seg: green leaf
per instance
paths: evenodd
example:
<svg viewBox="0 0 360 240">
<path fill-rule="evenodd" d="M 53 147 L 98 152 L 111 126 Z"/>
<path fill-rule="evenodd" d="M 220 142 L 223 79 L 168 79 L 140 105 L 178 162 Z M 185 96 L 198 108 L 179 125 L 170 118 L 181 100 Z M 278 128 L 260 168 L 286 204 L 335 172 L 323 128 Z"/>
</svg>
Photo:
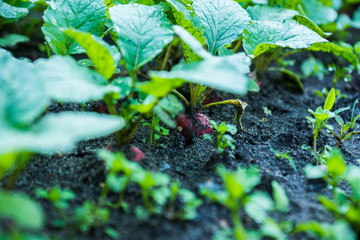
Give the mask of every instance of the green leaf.
<svg viewBox="0 0 360 240">
<path fill-rule="evenodd" d="M 331 33 L 324 33 L 322 29 L 315 24 L 315 23 L 305 16 L 299 14 L 297 11 L 284 8 L 276 7 L 272 7 L 264 5 L 263 6 L 257 5 L 256 6 L 248 7 L 247 10 L 252 20 L 257 21 L 264 21 L 281 22 L 285 20 L 286 19 L 291 19 L 299 23 L 300 24 L 305 26 L 317 33 L 322 37 L 327 37 L 331 35 Z"/>
<path fill-rule="evenodd" d="M 0 38 L 0 47 L 13 47 L 19 43 L 26 42 L 28 42 L 30 40 L 27 36 L 16 34 L 9 34 L 2 38 Z"/>
<path fill-rule="evenodd" d="M 186 46 L 190 48 L 193 52 L 192 54 L 196 54 L 199 57 L 203 59 L 208 58 L 210 58 L 212 55 L 203 48 L 203 44 L 202 44 L 189 32 L 180 26 L 176 26 L 176 24 L 173 28 L 174 32 L 178 35 L 185 44 Z M 194 60 L 194 56 L 189 59 Z"/>
<path fill-rule="evenodd" d="M 272 181 L 273 195 L 275 205 L 275 209 L 282 212 L 286 213 L 288 210 L 289 204 L 289 200 L 286 194 L 286 192 L 284 188 L 276 181 Z"/>
<path fill-rule="evenodd" d="M 86 102 L 92 100 L 101 100 L 107 93 L 114 92 L 120 92 L 120 88 L 112 85 L 106 85 L 107 83 L 105 79 L 99 74 L 94 71 L 89 69 L 86 67 L 79 66 L 74 59 L 68 56 L 53 56 L 49 59 L 40 59 L 35 62 L 35 70 L 38 76 L 43 82 L 46 94 L 51 98 L 63 102 Z"/>
<path fill-rule="evenodd" d="M 318 34 L 304 26 L 303 26 L 296 22 L 291 20 L 286 20 L 283 22 L 273 22 L 267 21 L 259 22 L 255 22 L 249 25 L 245 30 L 243 36 L 244 47 L 245 51 L 250 57 L 254 58 L 267 51 L 274 48 L 279 47 L 288 47 L 293 49 L 306 48 L 310 47 L 313 44 L 319 42 L 327 42 L 327 40 L 319 36 Z"/>
<path fill-rule="evenodd" d="M 6 153 L 12 153 L 28 151 L 30 152 L 53 153 L 60 151 L 69 151 L 78 141 L 87 140 L 93 138 L 107 135 L 122 128 L 125 124 L 123 119 L 118 117 L 94 113 L 78 112 L 80 113 L 68 112 L 64 112 L 57 114 L 48 114 L 44 117 L 27 131 L 23 131 L 5 126 L 2 122 L 0 129 L 0 135 L 6 138 L 8 141 L 0 141 L 0 155 Z"/>
<path fill-rule="evenodd" d="M 327 164 L 328 172 L 330 174 L 334 177 L 336 177 L 340 176 L 345 172 L 346 166 L 343 155 L 342 154 L 339 150 L 334 150 L 331 152 L 326 164 Z"/>
<path fill-rule="evenodd" d="M 326 167 L 325 169 L 324 165 L 314 166 L 310 164 L 307 164 L 304 169 L 305 174 L 307 178 L 314 179 L 316 179 L 324 177 L 326 174 Z"/>
<path fill-rule="evenodd" d="M 335 55 L 336 56 L 343 57 L 357 69 L 358 67 L 359 61 L 356 55 L 356 54 L 353 53 L 353 51 L 347 48 L 339 46 L 334 43 L 328 42 L 322 42 L 320 43 L 316 43 L 311 46 L 312 47 L 307 48 L 307 50 L 314 51 L 318 51 L 331 53 Z"/>
<path fill-rule="evenodd" d="M 170 43 L 173 38 L 173 32 L 170 27 L 170 24 L 166 17 L 165 13 L 155 6 L 148 6 L 137 4 L 129 4 L 125 5 L 119 5 L 109 8 L 110 18 L 114 24 L 114 27 L 118 35 L 116 42 L 120 49 L 123 57 L 126 63 L 127 68 L 130 72 L 135 71 L 158 55 L 167 44 Z"/>
<path fill-rule="evenodd" d="M 332 8 L 324 5 L 318 1 L 316 0 L 302 0 L 302 4 L 305 15 L 317 24 L 321 25 L 322 24 L 326 24 L 334 22 L 337 18 L 337 12 Z"/>
<path fill-rule="evenodd" d="M 245 205 L 245 210 L 247 214 L 257 222 L 260 223 L 264 221 L 267 217 L 267 211 L 270 211 L 273 207 L 273 203 L 271 199 L 267 193 L 259 191 L 257 191 L 248 197 L 248 201 Z"/>
<path fill-rule="evenodd" d="M 326 110 L 330 111 L 332 108 L 335 102 L 336 97 L 335 90 L 336 89 L 332 88 L 327 97 L 324 105 L 324 110 Z"/>
<path fill-rule="evenodd" d="M 166 96 L 171 90 L 179 87 L 184 84 L 184 80 L 178 79 L 172 79 L 170 80 L 166 78 L 160 77 L 158 76 L 161 76 L 161 73 L 169 73 L 164 71 L 163 72 L 159 72 L 151 71 L 150 73 L 151 81 L 147 82 L 147 83 L 140 87 L 140 90 L 145 93 L 150 94 L 156 97 L 157 98 L 161 98 Z"/>
<path fill-rule="evenodd" d="M 115 47 L 109 45 L 101 39 L 89 33 L 70 28 L 70 29 L 63 30 L 64 33 L 74 39 L 84 49 L 94 65 L 96 70 L 107 80 L 113 75 L 118 64 L 120 59 L 120 55 Z"/>
<path fill-rule="evenodd" d="M 241 7 L 241 5 L 231 0 L 194 0 L 193 7 L 196 14 L 200 19 L 202 24 L 205 28 L 204 34 L 206 39 L 206 42 L 208 46 L 209 52 L 215 55 L 222 45 L 223 46 L 232 42 L 240 37 L 244 29 L 250 20 L 248 13 Z"/>
<path fill-rule="evenodd" d="M 307 27 L 318 34 L 322 37 L 325 38 L 330 36 L 331 34 L 332 33 L 327 33 L 323 32 L 323 31 L 320 27 L 315 24 L 317 23 L 315 23 L 305 16 L 301 15 L 296 15 L 291 19 L 297 22 L 302 25 L 306 26 Z"/>
<path fill-rule="evenodd" d="M 0 0 L 0 16 L 9 19 L 13 19 L 20 18 L 26 16 L 29 12 L 27 8 L 22 8 L 13 6 L 7 3 L 2 0 Z"/>
<path fill-rule="evenodd" d="M 187 64 L 185 63 L 181 63 L 174 67 L 171 72 L 164 71 L 156 72 L 152 71 L 149 73 L 152 78 L 156 78 L 172 80 L 176 80 L 181 79 L 190 82 L 212 87 L 224 91 L 226 91 L 237 94 L 244 94 L 247 92 L 248 80 L 247 74 L 249 71 L 250 60 L 244 53 L 240 53 L 224 57 L 213 57 L 205 59 L 202 61 L 192 62 Z"/>
<path fill-rule="evenodd" d="M 119 88 L 119 91 L 115 92 L 119 94 L 118 98 L 122 99 L 127 97 L 131 92 L 132 88 L 132 80 L 130 77 L 126 77 L 124 78 L 118 78 L 114 79 L 111 83 L 111 85 Z"/>
<path fill-rule="evenodd" d="M 5 218 L 9 218 L 15 222 L 19 227 L 30 229 L 40 229 L 43 227 L 45 218 L 44 219 L 44 214 L 40 205 L 25 195 L 21 194 L 13 194 L 1 191 L 0 192 L 0 217 Z"/>
<path fill-rule="evenodd" d="M 360 168 L 356 166 L 348 166 L 347 169 L 345 177 L 348 182 L 351 186 L 352 190 L 352 197 L 355 201 L 359 201 L 360 199 L 360 184 L 359 186 L 360 178 Z"/>
<path fill-rule="evenodd" d="M 183 109 L 183 105 L 181 103 L 174 95 L 171 94 L 166 97 L 160 100 L 158 104 L 154 107 L 154 112 L 160 120 L 164 122 L 167 126 L 171 128 L 175 128 L 177 125 L 175 121 L 174 120 L 175 116 L 179 114 Z"/>
<path fill-rule="evenodd" d="M 230 50 L 223 46 L 219 49 L 218 54 L 220 56 L 227 56 L 235 54 Z"/>
<path fill-rule="evenodd" d="M 14 126 L 22 128 L 29 126 L 41 113 L 45 111 L 49 101 L 45 94 L 45 90 L 43 84 L 35 73 L 33 65 L 29 62 L 17 60 L 7 51 L 0 49 L 0 66 L 7 71 L 0 71 L 0 122 L 5 121 Z"/>
<path fill-rule="evenodd" d="M 263 5 L 254 5 L 256 6 L 251 6 L 246 9 L 252 21 L 266 21 L 281 22 L 286 19 L 290 19 L 294 16 L 298 14 L 298 12 L 294 10 L 287 9 L 278 7 L 274 7 Z"/>
<path fill-rule="evenodd" d="M 60 55 L 82 53 L 84 52 L 75 41 L 62 32 L 60 28 L 72 28 L 91 33 L 92 35 L 99 36 L 103 35 L 104 24 L 106 20 L 106 7 L 103 0 L 54 0 L 47 10 L 45 11 L 43 16 L 44 24 L 42 28 L 45 38 L 47 42 L 55 53 Z"/>
<path fill-rule="evenodd" d="M 198 41 L 199 41 L 201 46 L 205 45 L 206 40 L 203 36 L 204 30 L 200 23 L 200 21 L 196 15 L 192 11 L 188 10 L 186 6 L 178 0 L 167 0 L 171 7 L 176 23 L 190 33 L 190 35 Z M 180 34 L 176 30 L 174 26 L 174 30 L 182 39 L 182 43 L 184 55 L 187 62 L 198 60 L 196 55 L 190 50 L 194 48 L 189 48 L 187 43 Z"/>
</svg>

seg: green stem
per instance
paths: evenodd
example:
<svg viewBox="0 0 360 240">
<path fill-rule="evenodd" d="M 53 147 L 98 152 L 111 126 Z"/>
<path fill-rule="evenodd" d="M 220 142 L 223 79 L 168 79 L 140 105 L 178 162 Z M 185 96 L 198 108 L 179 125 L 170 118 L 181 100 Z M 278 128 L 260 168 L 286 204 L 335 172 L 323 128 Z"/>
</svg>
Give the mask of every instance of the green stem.
<svg viewBox="0 0 360 240">
<path fill-rule="evenodd" d="M 152 120 L 151 127 L 150 131 L 151 129 L 149 141 L 151 146 L 154 147 L 155 144 L 153 144 L 153 137 L 155 128 L 154 124 L 155 125 L 154 117 L 155 117 L 153 112 L 152 116 Z"/>
<path fill-rule="evenodd" d="M 190 107 L 192 110 L 195 109 L 196 103 L 197 105 L 198 96 L 201 86 L 200 84 L 196 84 L 194 90 L 192 94 L 191 100 Z"/>
<path fill-rule="evenodd" d="M 229 104 L 236 105 L 238 104 L 238 100 L 234 100 L 230 99 L 231 100 L 227 100 L 211 103 L 207 104 L 199 108 L 198 111 L 202 110 L 209 107 L 217 105 Z"/>
<path fill-rule="evenodd" d="M 149 191 L 151 190 L 142 188 L 142 198 L 145 206 L 148 210 L 149 212 L 153 213 L 154 211 L 154 206 L 150 203 L 149 196 Z"/>
<path fill-rule="evenodd" d="M 134 98 L 133 97 L 135 89 L 136 80 L 137 72 L 133 70 L 131 75 L 132 81 L 132 87 L 130 95 L 129 93 L 128 99 Z"/>
<path fill-rule="evenodd" d="M 50 48 L 48 42 L 46 42 L 46 49 L 48 57 L 49 58 L 51 58 Z"/>
<path fill-rule="evenodd" d="M 109 187 L 107 183 L 105 181 L 104 185 L 105 184 L 101 191 L 98 203 L 99 207 L 101 207 L 105 204 L 105 200 L 107 196 L 109 191 Z"/>
<path fill-rule="evenodd" d="M 172 89 L 171 92 L 178 96 L 182 101 L 183 99 L 184 104 L 185 102 L 186 107 L 189 107 L 190 106 L 188 101 L 187 100 L 181 93 L 174 89 Z"/>
<path fill-rule="evenodd" d="M 235 53 L 236 53 L 240 46 L 241 46 L 242 42 L 242 35 L 237 42 L 237 43 L 234 48 L 232 52 Z"/>
<path fill-rule="evenodd" d="M 172 43 L 170 43 L 168 47 L 164 58 L 161 65 L 161 68 L 157 70 L 164 70 L 165 68 L 170 55 L 172 47 Z"/>
<path fill-rule="evenodd" d="M 232 220 L 234 227 L 234 233 L 235 239 L 240 240 L 246 240 L 247 238 L 245 230 L 242 224 L 241 220 L 239 216 L 239 211 L 237 209 L 233 209 L 231 212 Z"/>
<path fill-rule="evenodd" d="M 206 90 L 203 94 L 199 101 L 200 106 L 201 105 L 209 94 L 214 90 L 214 88 L 210 88 Z"/>
</svg>

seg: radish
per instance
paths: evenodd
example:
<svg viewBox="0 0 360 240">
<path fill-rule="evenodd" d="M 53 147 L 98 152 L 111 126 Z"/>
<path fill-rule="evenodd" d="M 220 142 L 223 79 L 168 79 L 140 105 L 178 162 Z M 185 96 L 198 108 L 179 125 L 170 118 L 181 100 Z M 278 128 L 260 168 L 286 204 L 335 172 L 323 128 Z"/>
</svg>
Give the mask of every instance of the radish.
<svg viewBox="0 0 360 240">
<path fill-rule="evenodd" d="M 181 132 L 185 139 L 186 143 L 187 144 L 191 144 L 194 136 L 200 136 L 206 133 L 211 133 L 212 129 L 210 125 L 210 121 L 209 117 L 204 114 L 198 113 L 194 116 L 183 114 L 179 115 L 176 119 L 178 126 L 178 128 Z"/>
</svg>

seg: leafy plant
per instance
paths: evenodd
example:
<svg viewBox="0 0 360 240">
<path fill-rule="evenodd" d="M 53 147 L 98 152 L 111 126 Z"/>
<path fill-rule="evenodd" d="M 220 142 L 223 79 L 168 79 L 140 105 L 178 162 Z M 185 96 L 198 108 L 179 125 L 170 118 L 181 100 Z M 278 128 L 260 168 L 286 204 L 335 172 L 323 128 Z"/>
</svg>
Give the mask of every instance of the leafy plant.
<svg viewBox="0 0 360 240">
<path fill-rule="evenodd" d="M 202 201 L 196 197 L 194 193 L 188 190 L 181 188 L 178 182 L 170 182 L 170 179 L 168 175 L 161 173 L 153 173 L 142 168 L 138 163 L 127 160 L 125 156 L 121 153 L 116 153 L 114 154 L 107 151 L 100 151 L 98 156 L 105 161 L 105 165 L 108 172 L 106 178 L 100 199 L 100 204 L 105 203 L 109 190 L 119 194 L 118 202 L 114 204 L 109 203 L 110 206 L 115 207 L 121 206 L 127 211 L 129 211 L 128 205 L 124 202 L 124 196 L 126 189 L 129 184 L 134 184 L 139 187 L 141 194 L 144 206 L 137 206 L 135 210 L 136 215 L 141 219 L 148 219 L 151 214 L 162 214 L 171 219 L 178 219 L 189 220 L 196 217 L 196 208 L 201 205 Z M 177 201 L 180 200 L 180 206 L 177 206 Z"/>
<path fill-rule="evenodd" d="M 7 51 L 0 49 L 0 62 L 7 70 L 0 73 L 0 97 L 1 101 L 0 108 L 0 134 L 8 140 L 0 142 L 0 179 L 8 169 L 13 173 L 6 186 L 11 187 L 20 171 L 31 157 L 33 153 L 53 153 L 59 151 L 68 151 L 79 141 L 109 134 L 123 127 L 123 120 L 117 117 L 100 115 L 95 113 L 82 113 L 64 112 L 56 114 L 44 114 L 51 98 L 54 99 L 69 96 L 69 92 L 64 92 L 58 87 L 56 94 L 53 88 L 59 86 L 57 81 L 70 80 L 69 75 L 74 74 L 76 81 L 96 81 L 97 74 L 75 64 L 73 60 L 65 57 L 57 57 L 47 60 L 40 60 L 33 64 L 23 60 L 14 59 Z M 88 99 L 106 93 L 109 89 L 102 93 L 86 92 L 74 98 Z M 74 89 L 75 83 L 64 88 L 68 90 Z M 55 68 L 53 64 L 60 62 L 63 64 Z M 62 72 L 65 68 L 66 72 Z"/>
<path fill-rule="evenodd" d="M 342 108 L 337 110 L 333 112 L 331 112 L 331 110 L 335 102 L 335 89 L 332 89 L 327 97 L 323 108 L 319 107 L 317 108 L 315 112 L 309 109 L 308 111 L 312 114 L 313 114 L 314 118 L 309 116 L 305 118 L 312 124 L 313 132 L 313 149 L 314 153 L 317 153 L 316 142 L 317 138 L 321 131 L 323 127 L 325 127 L 331 131 L 333 131 L 333 126 L 327 124 L 327 121 L 332 118 L 333 118 L 338 114 L 343 111 L 350 109 L 348 108 Z"/>
<path fill-rule="evenodd" d="M 36 189 L 36 194 L 38 198 L 42 198 L 47 200 L 51 202 L 55 207 L 57 211 L 61 218 L 53 221 L 54 226 L 61 228 L 65 227 L 74 230 L 79 230 L 83 232 L 88 232 L 91 228 L 100 227 L 106 224 L 108 220 L 110 213 L 108 209 L 98 206 L 89 201 L 85 201 L 81 206 L 72 211 L 69 211 L 70 201 L 76 198 L 76 195 L 73 191 L 61 189 L 59 186 L 55 186 L 49 191 L 40 188 Z"/>
<path fill-rule="evenodd" d="M 266 107 L 263 108 L 264 112 L 264 113 L 262 117 L 259 121 L 262 123 L 263 123 L 267 121 L 267 117 L 272 115 L 272 114 L 271 110 Z"/>
<path fill-rule="evenodd" d="M 346 122 L 346 124 L 343 119 L 338 115 L 335 116 L 335 119 L 337 123 L 340 127 L 340 132 L 339 134 L 335 133 L 335 131 L 332 132 L 334 136 L 338 141 L 336 147 L 339 147 L 340 143 L 344 141 L 349 140 L 355 135 L 356 135 L 360 134 L 360 131 L 355 131 L 356 123 L 357 120 L 360 116 L 360 114 L 357 116 L 354 115 L 355 109 L 356 106 L 359 101 L 358 102 L 358 98 L 354 103 L 351 114 L 351 117 L 350 122 Z M 352 131 L 348 133 L 349 130 L 353 130 Z"/>
<path fill-rule="evenodd" d="M 218 125 L 215 121 L 211 120 L 210 124 L 214 130 L 215 129 L 217 135 L 216 140 L 216 141 L 213 140 L 211 135 L 209 134 L 204 134 L 203 137 L 208 140 L 210 140 L 213 145 L 218 151 L 219 154 L 222 154 L 226 148 L 230 148 L 235 151 L 235 147 L 234 143 L 235 141 L 233 138 L 230 134 L 234 135 L 235 133 L 236 135 L 237 130 L 236 126 L 230 124 L 226 124 L 225 121 Z"/>
<path fill-rule="evenodd" d="M 287 155 L 292 152 L 290 151 L 288 151 L 283 154 L 282 154 L 270 146 L 269 145 L 270 150 L 274 152 L 277 158 L 282 159 L 287 159 L 291 165 L 294 169 L 296 172 L 297 170 L 296 166 L 293 160 L 290 156 Z"/>
<path fill-rule="evenodd" d="M 157 142 L 162 136 L 166 136 L 169 135 L 169 129 L 167 129 L 159 125 L 160 121 L 161 120 L 154 115 L 153 115 L 151 119 L 151 124 L 147 122 L 143 123 L 143 126 L 148 126 L 150 129 L 150 135 L 149 140 L 150 146 L 155 147 Z"/>
<path fill-rule="evenodd" d="M 0 191 L 0 219 L 7 219 L 7 220 L 12 231 L 7 233 L 7 230 L 0 227 L 0 237 L 3 239 L 14 239 L 17 237 L 21 238 L 21 236 L 28 236 L 27 231 L 33 231 L 40 230 L 44 225 L 45 221 L 44 214 L 43 210 L 39 204 L 27 196 L 23 194 L 17 193 L 11 193 L 1 190 Z"/>
<path fill-rule="evenodd" d="M 340 150 L 335 149 L 330 154 L 325 166 L 316 166 L 306 165 L 305 172 L 308 178 L 322 178 L 331 185 L 332 193 L 332 199 L 321 195 L 317 197 L 320 202 L 328 211 L 332 213 L 337 220 L 337 224 L 343 224 L 343 235 L 345 231 L 350 239 L 356 239 L 355 234 L 359 235 L 360 229 L 360 223 L 357 217 L 360 213 L 359 202 L 360 190 L 358 186 L 360 169 L 356 166 L 347 166 Z M 311 232 L 321 236 L 324 235 L 324 230 L 326 229 L 326 225 L 318 224 L 314 224 L 306 223 L 308 224 L 298 226 L 303 230 Z M 352 189 L 352 193 L 349 195 L 339 187 L 340 181 L 346 180 Z"/>
<path fill-rule="evenodd" d="M 285 233 L 291 231 L 292 227 L 290 222 L 277 222 L 269 217 L 267 212 L 272 211 L 288 212 L 289 201 L 283 188 L 276 182 L 272 182 L 274 202 L 265 192 L 253 190 L 260 182 L 260 178 L 257 168 L 244 169 L 239 167 L 234 171 L 229 171 L 223 166 L 219 166 L 217 169 L 218 174 L 221 178 L 224 184 L 225 189 L 221 190 L 205 186 L 200 189 L 201 194 L 210 200 L 225 206 L 230 212 L 231 220 L 233 225 L 233 229 L 226 229 L 218 234 L 214 239 L 260 239 L 264 236 L 273 237 L 277 239 L 285 239 Z M 240 216 L 241 210 L 245 210 L 246 214 L 258 223 L 262 224 L 259 230 L 249 230 L 245 229 Z"/>
</svg>

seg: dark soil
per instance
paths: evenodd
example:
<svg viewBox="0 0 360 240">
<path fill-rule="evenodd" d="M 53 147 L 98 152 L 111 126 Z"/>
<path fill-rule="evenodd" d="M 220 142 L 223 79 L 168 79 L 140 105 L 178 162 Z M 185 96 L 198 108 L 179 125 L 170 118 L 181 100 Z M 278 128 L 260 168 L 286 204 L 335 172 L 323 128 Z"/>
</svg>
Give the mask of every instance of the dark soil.
<svg viewBox="0 0 360 240">
<path fill-rule="evenodd" d="M 132 143 L 143 151 L 146 157 L 140 163 L 147 169 L 163 172 L 180 181 L 182 186 L 198 193 L 199 187 L 208 182 L 219 184 L 220 180 L 215 171 L 216 165 L 220 163 L 231 169 L 241 166 L 259 166 L 262 181 L 258 188 L 271 193 L 271 181 L 276 180 L 284 187 L 291 203 L 290 211 L 284 218 L 297 224 L 304 221 L 313 220 L 324 222 L 332 221 L 331 217 L 317 201 L 317 194 L 331 195 L 323 181 L 310 181 L 306 179 L 303 169 L 306 164 L 315 162 L 312 155 L 300 147 L 304 144 L 312 145 L 312 128 L 305 118 L 309 110 L 324 105 L 324 101 L 313 92 L 324 87 L 330 88 L 332 83 L 331 75 L 322 81 L 314 77 L 303 80 L 304 92 L 287 87 L 279 80 L 263 77 L 260 93 L 250 93 L 241 99 L 249 104 L 242 119 L 244 131 L 236 134 L 236 149 L 231 155 L 228 151 L 221 155 L 217 154 L 216 149 L 206 140 L 197 137 L 192 145 L 187 146 L 182 136 L 176 129 L 170 131 L 170 135 L 159 140 L 165 147 L 150 149 L 148 144 L 149 128 L 141 127 Z M 103 162 L 96 157 L 96 150 L 114 145 L 113 136 L 107 137 L 80 143 L 71 153 L 48 156 L 37 155 L 28 164 L 17 180 L 14 190 L 24 192 L 35 198 L 34 190 L 39 187 L 49 189 L 56 185 L 74 191 L 77 195 L 77 199 L 71 202 L 71 209 L 81 205 L 84 200 L 97 201 L 105 176 Z M 204 200 L 204 204 L 198 210 L 198 217 L 191 221 L 172 221 L 160 216 L 154 216 L 147 222 L 138 220 L 133 212 L 126 213 L 120 209 L 111 209 L 110 226 L 116 229 L 120 234 L 121 239 L 138 240 L 172 240 L 189 240 L 210 239 L 226 220 L 230 224 L 228 211 L 223 207 Z M 71 236 L 64 230 L 54 228 L 50 222 L 59 217 L 51 203 L 43 200 L 39 200 L 46 213 L 47 223 L 43 234 L 61 239 L 108 239 L 101 229 L 93 229 L 87 233 L 74 232 Z M 360 77 L 354 73 L 352 82 L 348 83 L 341 81 L 335 86 L 347 95 L 347 99 L 338 99 L 334 108 L 338 108 L 350 105 L 359 97 Z M 203 111 L 212 119 L 218 122 L 224 121 L 231 123 L 235 113 L 233 107 L 224 105 Z M 360 144 L 359 137 L 355 137 L 341 145 L 341 149 L 345 156 L 348 164 L 355 164 L 355 160 L 360 158 Z M 269 145 L 281 152 L 292 151 L 290 155 L 293 159 L 299 171 L 295 171 L 287 161 L 276 158 L 273 152 L 269 150 Z M 125 198 L 131 209 L 141 201 L 140 190 L 131 187 L 127 192 Z M 73 104 L 61 106 L 54 103 L 48 111 L 72 110 L 81 111 L 81 107 Z M 323 132 L 318 141 L 319 148 L 326 144 L 334 146 L 337 140 Z M 263 124 L 259 121 L 263 115 L 263 107 L 267 107 L 273 112 Z M 311 239 L 306 235 L 302 234 L 290 237 L 290 239 Z M 254 223 L 247 218 L 243 218 L 246 226 L 254 227 Z M 96 109 L 96 103 L 88 103 L 84 109 Z M 235 96 L 218 92 L 224 100 Z M 345 119 L 350 119 L 350 112 L 344 114 Z"/>
</svg>

